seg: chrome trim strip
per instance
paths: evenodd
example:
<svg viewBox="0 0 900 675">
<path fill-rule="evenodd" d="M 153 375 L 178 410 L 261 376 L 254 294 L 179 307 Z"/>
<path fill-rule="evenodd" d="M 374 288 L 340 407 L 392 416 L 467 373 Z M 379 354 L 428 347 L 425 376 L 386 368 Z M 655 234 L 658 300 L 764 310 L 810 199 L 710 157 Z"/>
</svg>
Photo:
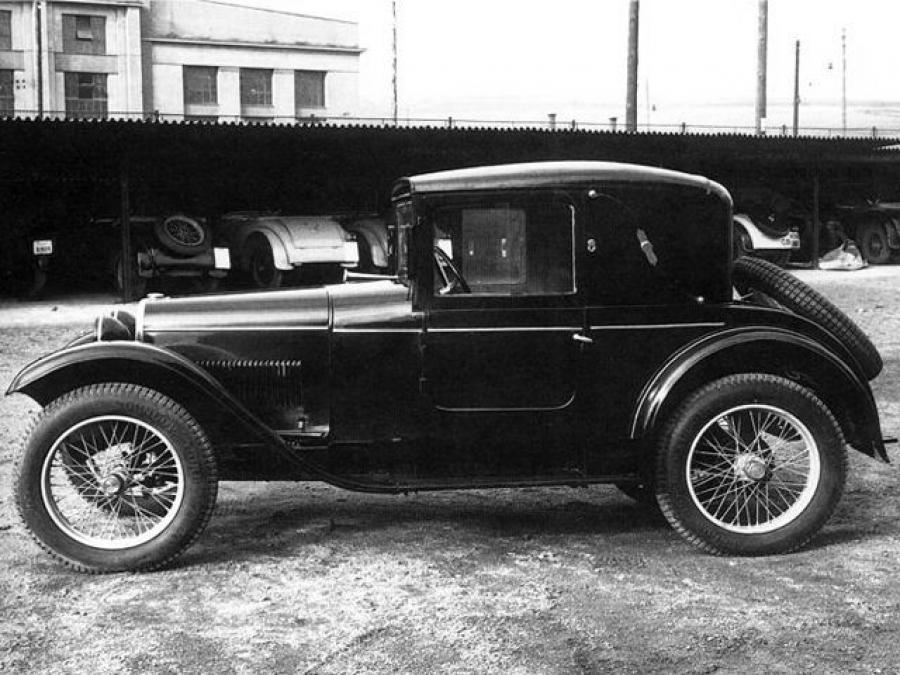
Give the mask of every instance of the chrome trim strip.
<svg viewBox="0 0 900 675">
<path fill-rule="evenodd" d="M 552 407 L 513 407 L 455 408 L 443 406 L 435 404 L 435 409 L 444 412 L 473 413 L 519 412 L 546 412 L 563 410 L 571 406 L 577 396 L 574 392 L 569 399 L 561 405 Z"/>
<path fill-rule="evenodd" d="M 428 328 L 426 332 L 431 333 L 450 333 L 473 332 L 559 332 L 580 331 L 582 327 L 577 325 L 565 327 L 556 326 L 552 327 L 484 327 L 462 328 Z"/>
<path fill-rule="evenodd" d="M 417 333 L 424 332 L 424 329 L 418 328 L 391 328 L 387 327 L 385 328 L 334 328 L 332 332 L 339 333 Z"/>
<path fill-rule="evenodd" d="M 723 322 L 699 322 L 697 323 L 679 323 L 657 324 L 621 324 L 599 325 L 592 325 L 590 330 L 618 330 L 641 329 L 655 329 L 678 328 L 713 327 L 723 327 L 727 324 Z"/>
<path fill-rule="evenodd" d="M 204 326 L 176 328 L 151 328 L 149 332 L 154 334 L 167 333 L 191 333 L 224 332 L 265 331 L 287 332 L 308 331 L 315 331 L 328 332 L 328 326 L 296 326 L 292 327 L 280 326 L 267 326 L 245 325 L 243 326 Z"/>
</svg>

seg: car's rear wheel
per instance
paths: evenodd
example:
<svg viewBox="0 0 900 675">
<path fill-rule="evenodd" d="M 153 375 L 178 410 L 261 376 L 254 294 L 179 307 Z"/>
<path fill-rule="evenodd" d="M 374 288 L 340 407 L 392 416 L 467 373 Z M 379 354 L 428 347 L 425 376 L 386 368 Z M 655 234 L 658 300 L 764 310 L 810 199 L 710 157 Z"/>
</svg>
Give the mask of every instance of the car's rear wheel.
<svg viewBox="0 0 900 675">
<path fill-rule="evenodd" d="M 657 500 L 666 518 L 685 539 L 710 553 L 748 555 L 783 554 L 806 544 L 825 523 L 839 501 L 845 483 L 847 458 L 841 431 L 830 411 L 812 391 L 784 378 L 764 373 L 727 376 L 696 391 L 674 414 L 661 432 L 657 461 Z"/>
<path fill-rule="evenodd" d="M 101 572 L 154 569 L 170 562 L 193 542 L 207 524 L 216 500 L 216 464 L 209 440 L 192 416 L 178 403 L 156 391 L 131 384 L 107 383 L 77 389 L 50 403 L 39 416 L 16 467 L 14 481 L 15 500 L 22 521 L 39 545 L 67 564 L 82 571 Z"/>
<path fill-rule="evenodd" d="M 197 219 L 182 215 L 173 215 L 154 223 L 154 232 L 162 245 L 175 255 L 191 256 L 199 253 L 208 248 L 210 238 L 206 226 Z"/>
</svg>

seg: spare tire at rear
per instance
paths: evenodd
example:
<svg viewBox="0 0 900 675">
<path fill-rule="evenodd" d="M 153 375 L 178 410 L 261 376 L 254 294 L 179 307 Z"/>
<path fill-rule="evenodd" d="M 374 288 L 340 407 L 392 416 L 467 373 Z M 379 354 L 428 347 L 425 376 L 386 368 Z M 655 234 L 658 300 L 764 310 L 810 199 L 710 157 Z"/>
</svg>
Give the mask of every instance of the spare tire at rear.
<svg viewBox="0 0 900 675">
<path fill-rule="evenodd" d="M 778 266 L 764 260 L 744 256 L 734 260 L 733 273 L 734 284 L 741 293 L 756 290 L 771 298 L 791 312 L 815 322 L 830 332 L 844 344 L 857 360 L 868 379 L 874 379 L 882 370 L 883 362 L 876 348 L 863 331 L 843 312 L 817 291 Z"/>
</svg>

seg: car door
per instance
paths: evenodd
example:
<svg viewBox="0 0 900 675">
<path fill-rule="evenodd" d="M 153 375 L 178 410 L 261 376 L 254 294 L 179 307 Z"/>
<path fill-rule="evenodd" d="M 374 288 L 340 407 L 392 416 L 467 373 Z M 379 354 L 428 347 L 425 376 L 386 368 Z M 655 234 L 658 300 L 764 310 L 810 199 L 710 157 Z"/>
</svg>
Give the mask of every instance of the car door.
<svg viewBox="0 0 900 675">
<path fill-rule="evenodd" d="M 574 338 L 584 326 L 584 313 L 575 297 L 574 268 L 575 205 L 564 193 L 547 191 L 534 193 L 492 193 L 451 197 L 431 207 L 427 217 L 433 236 L 433 276 L 427 305 L 423 346 L 423 389 L 429 398 L 439 433 L 462 457 L 495 474 L 551 475 L 581 473 L 581 459 L 577 450 L 574 420 L 577 396 L 579 344 Z"/>
</svg>

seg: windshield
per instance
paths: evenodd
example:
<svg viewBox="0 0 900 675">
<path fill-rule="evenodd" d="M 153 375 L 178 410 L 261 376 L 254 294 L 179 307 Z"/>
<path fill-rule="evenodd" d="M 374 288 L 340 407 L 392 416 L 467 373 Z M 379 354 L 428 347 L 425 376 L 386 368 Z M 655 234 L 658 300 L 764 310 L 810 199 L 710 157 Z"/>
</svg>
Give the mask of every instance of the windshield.
<svg viewBox="0 0 900 675">
<path fill-rule="evenodd" d="M 413 208 L 410 200 L 395 202 L 388 225 L 389 229 L 389 267 L 394 271 L 401 282 L 408 285 L 409 259 L 409 242 L 410 234 L 413 224 Z"/>
</svg>

